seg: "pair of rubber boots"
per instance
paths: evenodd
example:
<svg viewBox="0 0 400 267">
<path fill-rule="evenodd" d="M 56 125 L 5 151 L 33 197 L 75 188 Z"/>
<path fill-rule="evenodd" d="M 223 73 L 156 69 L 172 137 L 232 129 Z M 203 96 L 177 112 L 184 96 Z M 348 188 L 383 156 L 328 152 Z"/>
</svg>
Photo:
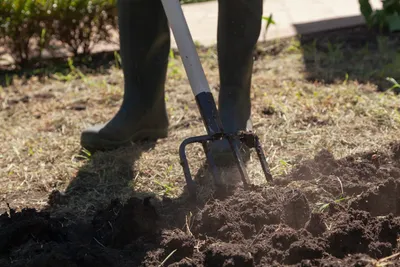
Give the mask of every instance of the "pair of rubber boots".
<svg viewBox="0 0 400 267">
<path fill-rule="evenodd" d="M 120 37 L 120 50 L 124 79 L 124 95 L 122 105 L 116 115 L 108 123 L 92 127 L 83 131 L 81 138 L 81 145 L 90 151 L 109 150 L 128 145 L 134 142 L 146 140 L 154 140 L 167 137 L 169 124 L 166 110 L 164 90 L 166 79 L 170 46 L 170 32 L 167 18 L 160 0 L 117 0 Z M 252 130 L 250 92 L 253 63 L 253 52 L 261 30 L 262 0 L 218 0 L 219 11 L 217 43 L 220 77 L 220 90 L 218 100 L 220 116 L 226 132 L 236 132 L 240 130 Z M 211 147 L 216 160 L 228 164 L 233 157 L 228 144 L 222 141 Z M 248 153 L 243 153 L 246 160 Z"/>
</svg>

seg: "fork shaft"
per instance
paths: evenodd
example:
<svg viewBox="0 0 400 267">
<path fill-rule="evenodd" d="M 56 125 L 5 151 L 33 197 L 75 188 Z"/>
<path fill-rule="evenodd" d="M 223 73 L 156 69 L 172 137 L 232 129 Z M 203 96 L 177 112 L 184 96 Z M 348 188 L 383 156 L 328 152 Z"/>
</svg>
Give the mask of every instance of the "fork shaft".
<svg viewBox="0 0 400 267">
<path fill-rule="evenodd" d="M 199 94 L 195 97 L 201 116 L 207 132 L 209 136 L 216 138 L 220 137 L 223 131 L 223 127 L 220 118 L 216 105 L 215 101 L 211 92 L 204 92 Z"/>
<path fill-rule="evenodd" d="M 209 85 L 202 66 L 191 34 L 179 0 L 161 0 L 163 7 L 176 41 L 188 78 L 194 95 L 204 92 L 210 92 Z"/>
<path fill-rule="evenodd" d="M 211 136 L 222 133 L 223 129 L 222 125 L 213 96 L 210 90 L 210 86 L 206 77 L 191 34 L 184 14 L 179 0 L 162 0 L 162 3 L 177 44 L 192 91 L 195 96 L 202 118 L 208 134 Z"/>
</svg>

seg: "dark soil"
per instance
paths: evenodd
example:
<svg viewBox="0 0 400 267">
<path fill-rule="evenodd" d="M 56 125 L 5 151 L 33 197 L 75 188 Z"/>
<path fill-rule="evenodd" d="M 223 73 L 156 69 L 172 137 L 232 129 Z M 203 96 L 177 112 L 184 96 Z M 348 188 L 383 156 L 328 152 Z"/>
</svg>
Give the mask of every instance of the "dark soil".
<svg viewBox="0 0 400 267">
<path fill-rule="evenodd" d="M 164 266 L 280 266 L 284 265 L 305 266 L 373 266 L 375 261 L 399 252 L 398 240 L 400 232 L 400 166 L 399 144 L 393 144 L 388 149 L 336 159 L 327 151 L 322 151 L 312 159 L 295 168 L 289 176 L 277 178 L 275 186 L 253 188 L 249 190 L 238 188 L 230 195 L 213 199 L 201 207 L 192 208 L 193 216 L 184 224 L 185 214 L 181 212 L 190 206 L 187 201 L 169 200 L 158 202 L 149 198 L 143 199 L 133 198 L 124 203 L 115 200 L 106 208 L 97 212 L 90 223 L 68 223 L 64 218 L 52 218 L 49 213 L 26 209 L 20 212 L 11 211 L 0 216 L 0 266 L 158 266 L 163 262 Z M 319 188 L 332 200 L 339 197 L 346 200 L 328 202 L 321 206 L 318 202 L 324 200 L 324 195 L 312 192 L 310 184 Z M 304 189 L 297 189 L 292 185 L 306 181 Z M 400 260 L 395 257 L 390 260 L 400 265 Z M 342 194 L 339 179 L 344 189 Z"/>
</svg>

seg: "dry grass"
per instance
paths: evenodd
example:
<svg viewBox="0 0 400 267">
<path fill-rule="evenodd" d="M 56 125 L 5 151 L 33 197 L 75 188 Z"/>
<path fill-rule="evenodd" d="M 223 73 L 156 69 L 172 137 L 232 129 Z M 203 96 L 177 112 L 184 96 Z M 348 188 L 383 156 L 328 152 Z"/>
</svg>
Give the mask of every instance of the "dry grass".
<svg viewBox="0 0 400 267">
<path fill-rule="evenodd" d="M 42 83 L 33 78 L 27 81 L 14 80 L 14 84 L 3 88 L 0 94 L 0 136 L 3 144 L 0 148 L 0 193 L 2 211 L 8 202 L 14 208 L 32 207 L 41 208 L 46 207 L 48 196 L 54 190 L 59 190 L 65 194 L 51 194 L 52 199 L 58 198 L 58 204 L 51 207 L 53 211 L 69 213 L 73 217 L 85 218 L 101 205 L 116 197 L 124 199 L 134 194 L 176 197 L 180 195 L 185 184 L 178 156 L 178 148 L 181 141 L 187 137 L 205 133 L 180 60 L 176 58 L 171 60 L 166 98 L 170 122 L 170 136 L 153 146 L 145 144 L 110 152 L 91 155 L 80 153 L 80 131 L 92 123 L 104 122 L 111 118 L 121 104 L 122 73 L 120 69 L 112 67 L 107 74 L 91 74 L 79 79 L 79 75 L 59 76 L 59 80 L 49 79 Z M 376 149 L 389 142 L 398 139 L 400 123 L 399 98 L 393 91 L 377 92 L 377 86 L 384 78 L 371 71 L 379 65 L 396 67 L 398 53 L 388 45 L 386 52 L 397 56 L 382 59 L 378 50 L 369 50 L 366 57 L 363 48 L 354 49 L 333 44 L 332 50 L 325 50 L 313 44 L 300 44 L 296 39 L 259 45 L 262 52 L 257 59 L 254 69 L 252 97 L 254 126 L 263 143 L 273 175 L 284 175 L 289 172 L 292 166 L 312 156 L 322 148 L 329 149 L 338 157 L 357 152 Z M 214 47 L 201 51 L 201 57 L 214 94 L 218 94 L 218 80 L 217 57 Z M 204 157 L 199 147 L 193 147 L 189 153 L 194 176 L 206 176 L 201 167 Z M 253 180 L 258 183 L 264 182 L 258 163 L 255 158 L 247 166 Z M 387 67 L 394 78 L 396 74 L 392 68 Z M 205 186 L 202 195 L 207 195 L 209 191 Z M 350 76 L 342 75 L 344 69 Z"/>
</svg>

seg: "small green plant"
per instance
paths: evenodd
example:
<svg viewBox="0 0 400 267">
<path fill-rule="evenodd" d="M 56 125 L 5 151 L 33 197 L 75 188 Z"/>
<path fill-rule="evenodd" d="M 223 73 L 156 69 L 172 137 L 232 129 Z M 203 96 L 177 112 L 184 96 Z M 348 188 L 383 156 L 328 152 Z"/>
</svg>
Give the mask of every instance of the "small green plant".
<svg viewBox="0 0 400 267">
<path fill-rule="evenodd" d="M 275 171 L 278 175 L 284 175 L 288 174 L 289 170 L 290 169 L 292 165 L 288 162 L 282 159 L 280 159 L 276 166 L 275 165 L 272 169 L 271 167 L 271 171 Z"/>
<path fill-rule="evenodd" d="M 391 88 L 389 88 L 389 90 L 393 90 L 398 89 L 396 90 L 400 89 L 400 85 L 394 78 L 388 77 L 387 76 L 386 80 L 393 84 Z"/>
<path fill-rule="evenodd" d="M 373 10 L 369 0 L 359 0 L 360 10 L 366 21 L 367 25 L 371 28 L 376 28 L 382 31 L 389 30 L 390 32 L 399 31 L 400 29 L 400 0 L 382 0 L 383 9 L 379 10 Z"/>
<path fill-rule="evenodd" d="M 81 154 L 75 155 L 73 156 L 71 160 L 74 161 L 83 160 L 87 160 L 87 161 L 91 159 L 92 155 L 92 153 L 88 150 L 84 148 L 81 149 Z"/>
<path fill-rule="evenodd" d="M 82 79 L 84 83 L 89 83 L 89 81 L 86 75 L 80 70 L 74 66 L 74 63 L 72 58 L 68 58 L 68 61 L 67 61 L 69 69 L 69 73 L 67 74 L 57 73 L 56 72 L 54 77 L 59 80 L 64 81 L 70 81 L 78 78 Z"/>
<path fill-rule="evenodd" d="M 167 196 L 172 194 L 175 189 L 173 183 L 162 183 L 156 180 L 155 179 L 155 183 L 161 187 L 163 188 L 163 194 Z"/>
<path fill-rule="evenodd" d="M 169 60 L 168 67 L 169 67 L 171 72 L 170 73 L 174 79 L 180 79 L 182 76 L 181 70 L 177 64 L 175 57 L 174 51 L 171 48 L 169 55 Z"/>
<path fill-rule="evenodd" d="M 12 80 L 10 76 L 7 74 L 5 75 L 5 79 L 6 85 L 7 87 L 11 85 Z"/>
<path fill-rule="evenodd" d="M 92 153 L 88 150 L 84 148 L 82 149 L 82 153 L 84 153 L 89 160 L 92 156 Z"/>
<path fill-rule="evenodd" d="M 319 202 L 315 204 L 320 207 L 317 209 L 321 212 L 323 212 L 329 207 L 331 203 L 323 203 Z M 344 201 L 348 199 L 347 197 L 343 197 L 339 198 L 333 201 L 335 203 L 339 203 Z"/>
<path fill-rule="evenodd" d="M 262 19 L 262 20 L 266 21 L 265 30 L 263 36 L 264 40 L 266 39 L 266 35 L 269 28 L 271 24 L 275 25 L 276 23 L 273 19 L 273 14 L 271 14 L 267 17 L 263 16 Z"/>
<path fill-rule="evenodd" d="M 343 85 L 347 85 L 347 84 L 349 80 L 349 75 L 347 72 L 345 75 L 345 78 L 343 82 Z"/>
<path fill-rule="evenodd" d="M 118 68 L 120 68 L 122 65 L 122 60 L 120 55 L 116 50 L 114 53 L 115 62 L 115 66 Z"/>
<path fill-rule="evenodd" d="M 86 81 L 87 80 L 85 75 L 78 69 L 74 66 L 73 59 L 69 58 L 68 61 L 68 65 L 70 69 L 71 72 L 77 75 L 84 81 Z"/>
<path fill-rule="evenodd" d="M 32 147 L 28 147 L 28 154 L 29 156 L 33 156 L 35 153 Z"/>
</svg>

